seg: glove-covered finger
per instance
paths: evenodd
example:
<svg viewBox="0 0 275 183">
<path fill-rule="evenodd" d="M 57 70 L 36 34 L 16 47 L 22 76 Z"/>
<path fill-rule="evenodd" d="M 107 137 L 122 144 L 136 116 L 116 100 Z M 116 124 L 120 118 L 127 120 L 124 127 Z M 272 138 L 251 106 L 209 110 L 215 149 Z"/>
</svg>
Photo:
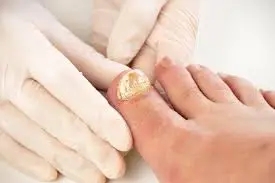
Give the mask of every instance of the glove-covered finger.
<svg viewBox="0 0 275 183">
<path fill-rule="evenodd" d="M 124 174 L 125 168 L 124 160 L 120 154 L 106 142 L 101 139 L 91 132 L 88 126 L 78 117 L 67 108 L 49 94 L 40 84 L 33 80 L 30 79 L 25 82 L 19 95 L 12 102 L 18 107 L 42 128 L 51 135 L 59 140 L 61 143 L 74 150 L 88 160 L 94 163 L 107 178 L 117 178 Z"/>
<path fill-rule="evenodd" d="M 31 24 L 31 23 L 18 20 L 11 20 L 9 24 L 9 32 L 7 32 L 7 41 L 9 44 L 17 54 L 11 55 L 12 59 L 16 60 L 16 59 L 26 63 L 28 69 L 29 68 L 30 77 L 33 78 L 43 86 L 51 95 L 57 99 L 83 120 L 93 131 L 97 135 L 111 144 L 112 146 L 121 151 L 128 151 L 132 146 L 132 140 L 130 132 L 123 118 L 119 114 L 119 113 L 110 106 L 107 101 L 88 81 L 73 65 L 70 61 L 51 44 L 36 27 Z M 27 50 L 32 50 L 31 52 Z"/>
<path fill-rule="evenodd" d="M 20 5 L 15 6 L 14 10 L 19 16 L 21 18 L 33 23 L 39 31 L 41 31 L 54 46 L 65 56 L 69 59 L 80 72 L 93 84 L 98 88 L 106 90 L 112 81 L 117 75 L 123 71 L 128 69 L 128 67 L 122 64 L 116 63 L 106 58 L 95 50 L 94 48 L 88 45 L 82 41 L 74 35 L 65 27 L 55 19 L 55 17 L 37 2 L 35 1 L 28 2 L 28 6 L 24 5 Z M 25 8 L 20 8 L 23 6 Z"/>
<path fill-rule="evenodd" d="M 160 11 L 167 1 L 168 0 L 138 0 L 140 1 L 132 0 L 127 0 L 123 5 L 120 11 L 118 19 L 114 26 L 111 34 L 109 40 L 109 44 L 107 50 L 107 56 L 112 60 L 116 61 L 120 63 L 127 64 L 133 59 L 141 48 L 147 38 L 152 30 L 155 24 Z"/>
<path fill-rule="evenodd" d="M 145 45 L 139 53 L 133 62 L 133 68 L 142 69 L 150 79 L 154 79 L 154 68 L 156 61 L 160 60 L 165 56 L 170 58 L 183 65 L 189 64 L 192 60 L 193 52 L 195 48 L 197 28 L 198 24 L 198 20 L 199 0 L 169 0 L 168 2 L 162 10 L 159 16 L 156 24 L 152 32 L 146 42 Z"/>
<path fill-rule="evenodd" d="M 3 159 L 15 168 L 24 173 L 41 181 L 52 181 L 56 179 L 58 175 L 57 171 L 46 161 L 34 153 L 28 150 L 16 142 L 8 135 L 3 131 L 0 128 L 0 154 Z"/>
<path fill-rule="evenodd" d="M 40 128 L 32 121 L 13 105 L 10 102 L 2 106 L 0 113 L 2 119 L 0 123 L 0 127 L 10 136 L 18 142 L 24 146 L 40 156 L 50 163 L 58 170 L 63 174 L 71 179 L 81 183 L 88 183 L 92 180 L 96 183 L 105 183 L 105 178 L 94 165 L 60 143 L 55 139 L 48 135 L 45 131 Z"/>
</svg>

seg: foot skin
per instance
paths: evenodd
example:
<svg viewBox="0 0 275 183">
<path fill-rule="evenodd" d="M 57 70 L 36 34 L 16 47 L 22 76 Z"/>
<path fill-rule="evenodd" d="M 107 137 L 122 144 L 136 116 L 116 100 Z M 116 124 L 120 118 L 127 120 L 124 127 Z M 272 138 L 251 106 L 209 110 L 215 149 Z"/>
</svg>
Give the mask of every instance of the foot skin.
<svg viewBox="0 0 275 183">
<path fill-rule="evenodd" d="M 108 92 L 108 96 L 111 102 L 124 117 L 132 131 L 136 148 L 153 170 L 162 183 L 242 183 L 246 182 L 253 183 L 275 183 L 275 110 L 270 106 L 274 106 L 274 94 L 262 94 L 252 84 L 245 80 L 237 77 L 224 75 L 218 76 L 203 66 L 193 65 L 186 68 L 175 65 L 170 59 L 163 59 L 156 67 L 156 77 L 166 92 L 173 107 L 172 110 L 154 89 L 147 84 L 146 77 L 138 72 L 134 78 L 132 72 L 124 72 L 114 81 Z M 126 87 L 129 95 L 125 98 L 118 97 Z M 125 82 L 122 90 L 121 85 L 122 77 Z"/>
<path fill-rule="evenodd" d="M 269 104 L 269 105 L 275 109 L 275 92 L 273 91 L 262 91 L 262 93 L 265 99 Z"/>
</svg>

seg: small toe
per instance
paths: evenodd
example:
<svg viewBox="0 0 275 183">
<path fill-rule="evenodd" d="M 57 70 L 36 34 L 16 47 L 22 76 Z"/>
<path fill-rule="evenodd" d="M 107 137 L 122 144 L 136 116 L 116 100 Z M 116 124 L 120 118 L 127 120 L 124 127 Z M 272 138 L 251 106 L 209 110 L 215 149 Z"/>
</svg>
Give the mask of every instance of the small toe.
<svg viewBox="0 0 275 183">
<path fill-rule="evenodd" d="M 237 98 L 244 104 L 248 106 L 266 106 L 267 104 L 259 90 L 251 83 L 245 79 L 235 76 L 223 74 L 219 74 L 220 76 L 223 80 L 231 89 Z"/>
<path fill-rule="evenodd" d="M 185 67 L 177 65 L 171 60 L 167 58 L 162 59 L 157 65 L 155 70 L 156 78 L 159 82 L 165 91 L 168 96 L 169 100 L 172 104 L 175 109 L 183 116 L 187 118 L 195 118 L 199 114 L 208 110 L 211 103 L 203 94 L 200 90 L 190 74 Z"/>
<path fill-rule="evenodd" d="M 273 108 L 275 109 L 275 91 L 262 91 L 262 94 L 267 103 Z"/>
<path fill-rule="evenodd" d="M 225 103 L 230 102 L 230 103 L 238 101 L 230 89 L 218 75 L 214 73 L 209 69 L 203 66 L 197 65 L 189 65 L 187 68 L 190 73 L 202 92 L 203 92 L 205 96 L 214 102 L 221 103 Z"/>
</svg>

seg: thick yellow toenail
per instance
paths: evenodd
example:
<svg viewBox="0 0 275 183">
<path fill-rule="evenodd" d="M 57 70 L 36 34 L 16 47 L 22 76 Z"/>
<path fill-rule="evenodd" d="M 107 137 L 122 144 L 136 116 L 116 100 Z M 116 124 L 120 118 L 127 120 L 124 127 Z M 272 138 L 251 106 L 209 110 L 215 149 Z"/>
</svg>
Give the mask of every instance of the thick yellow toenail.
<svg viewBox="0 0 275 183">
<path fill-rule="evenodd" d="M 146 93 L 150 90 L 151 86 L 151 84 L 148 78 L 144 73 L 139 70 L 132 70 L 124 75 L 120 80 L 118 85 L 117 94 L 118 99 L 123 100 L 129 100 L 136 96 Z"/>
</svg>

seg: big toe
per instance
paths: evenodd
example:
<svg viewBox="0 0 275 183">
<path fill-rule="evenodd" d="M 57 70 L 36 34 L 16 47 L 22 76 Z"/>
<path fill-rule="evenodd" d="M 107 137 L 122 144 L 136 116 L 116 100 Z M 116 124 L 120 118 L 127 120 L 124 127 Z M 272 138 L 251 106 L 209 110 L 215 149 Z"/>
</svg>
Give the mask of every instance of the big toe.
<svg viewBox="0 0 275 183">
<path fill-rule="evenodd" d="M 140 71 L 132 70 L 123 73 L 114 80 L 108 91 L 108 97 L 110 101 L 118 111 L 122 114 L 130 128 L 133 136 L 135 148 L 153 169 L 157 171 L 160 167 L 158 166 L 160 161 L 163 159 L 163 154 L 167 153 L 167 147 L 171 141 L 173 141 L 179 135 L 184 135 L 185 123 L 187 127 L 187 121 L 168 106 L 162 98 L 150 84 L 149 79 L 142 73 Z M 182 128 L 178 128 L 175 124 L 184 126 Z"/>
</svg>

